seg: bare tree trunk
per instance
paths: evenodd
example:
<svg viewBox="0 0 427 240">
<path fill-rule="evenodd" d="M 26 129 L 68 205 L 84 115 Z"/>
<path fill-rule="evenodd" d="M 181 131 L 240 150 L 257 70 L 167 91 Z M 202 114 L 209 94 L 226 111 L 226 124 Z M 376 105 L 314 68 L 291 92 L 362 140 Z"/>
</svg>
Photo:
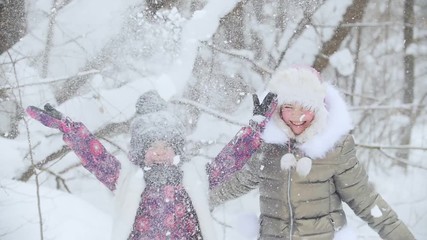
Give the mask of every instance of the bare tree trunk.
<svg viewBox="0 0 427 240">
<path fill-rule="evenodd" d="M 356 86 L 357 78 L 356 78 L 359 66 L 359 57 L 361 45 L 362 31 L 361 27 L 357 29 L 356 38 L 356 43 L 355 60 L 354 58 L 355 64 L 355 68 L 353 76 L 352 74 L 351 85 L 351 93 L 355 93 L 356 91 Z M 350 99 L 351 106 L 355 104 L 355 99 L 353 94 Z"/>
<path fill-rule="evenodd" d="M 279 0 L 278 2 L 278 6 L 276 11 L 277 17 L 274 19 L 276 19 L 275 24 L 276 28 L 281 30 L 284 31 L 286 26 L 286 13 L 287 9 L 285 7 L 285 1 L 283 0 Z M 276 41 L 277 43 L 277 38 Z"/>
<path fill-rule="evenodd" d="M 25 8 L 25 0 L 16 0 L 12 1 L 0 1 L 0 54 L 5 52 L 21 39 L 26 34 L 27 28 L 27 24 Z M 4 89 L 0 89 L 0 136 L 2 137 L 14 139 L 19 133 L 18 124 L 21 117 L 19 105 L 17 99 L 8 91 Z M 6 86 L 8 79 L 0 79 L 0 84 Z"/>
<path fill-rule="evenodd" d="M 42 78 L 46 78 L 48 73 L 50 52 L 53 46 L 52 47 L 52 42 L 54 35 L 54 30 L 56 18 L 57 15 L 60 10 L 72 1 L 73 0 L 69 0 L 61 1 L 55 0 L 51 9 L 51 12 L 49 16 L 49 21 L 48 32 L 46 38 L 45 51 L 44 49 L 42 60 L 42 69 L 41 76 Z"/>
<path fill-rule="evenodd" d="M 48 32 L 46 37 L 46 41 L 45 48 L 43 52 L 42 61 L 42 67 L 41 76 L 42 78 L 46 78 L 48 73 L 49 60 L 50 52 L 53 46 L 52 45 L 53 36 L 54 32 L 55 19 L 59 9 L 55 9 L 55 7 L 57 0 L 55 0 L 54 5 L 52 8 L 51 15 L 50 13 L 49 19 Z"/>
<path fill-rule="evenodd" d="M 222 24 L 224 31 L 229 34 L 225 34 L 226 39 L 229 45 L 235 49 L 242 49 L 245 47 L 244 44 L 244 33 L 243 35 L 244 27 L 244 17 L 243 2 L 239 2 L 235 8 L 221 20 L 221 26 Z"/>
<path fill-rule="evenodd" d="M 79 91 L 91 78 L 94 74 L 87 74 L 83 75 L 79 75 L 71 78 L 63 83 L 59 83 L 60 85 L 55 93 L 55 98 L 58 104 L 61 104 L 75 96 Z M 105 65 L 111 58 L 109 50 L 107 50 L 110 45 L 107 45 L 99 55 L 89 62 L 82 68 L 81 72 L 89 71 L 94 70 L 98 70 L 102 69 Z"/>
<path fill-rule="evenodd" d="M 155 15 L 157 11 L 163 8 L 170 8 L 176 5 L 177 1 L 175 0 L 146 0 L 146 6 L 147 12 L 151 15 Z"/>
<path fill-rule="evenodd" d="M 403 104 L 410 104 L 414 102 L 414 79 L 415 57 L 412 53 L 408 53 L 408 49 L 414 42 L 413 25 L 414 27 L 414 0 L 405 0 L 404 7 L 404 85 Z M 411 141 L 412 121 L 415 117 L 411 108 L 407 110 L 403 111 L 403 114 L 409 118 L 410 120 L 406 126 L 402 126 L 401 131 L 400 145 L 409 145 Z M 409 156 L 409 150 L 402 150 L 397 153 L 397 157 L 403 159 L 407 160 Z M 398 165 L 406 169 L 407 167 L 407 162 L 398 162 Z"/>
<path fill-rule="evenodd" d="M 0 54 L 4 52 L 20 40 L 20 38 L 26 34 L 26 21 L 25 4 L 25 0 L 14 0 L 12 1 L 1 1 L 0 4 Z"/>
<path fill-rule="evenodd" d="M 405 51 L 404 64 L 404 75 L 405 85 L 403 101 L 405 103 L 413 103 L 414 99 L 414 76 L 415 58 L 412 54 L 407 52 L 410 45 L 414 43 L 413 29 L 414 21 L 414 0 L 405 0 L 404 13 L 404 47 Z"/>
<path fill-rule="evenodd" d="M 26 23 L 25 0 L 15 0 L 11 1 L 0 1 L 0 54 L 4 53 L 20 40 L 26 33 Z M 13 139 L 19 134 L 18 129 L 18 122 L 21 118 L 19 109 L 19 105 L 16 99 L 10 93 L 4 89 L 0 89 L 0 136 Z M 7 81 L 6 79 L 0 79 L 0 85 L 5 86 Z"/>
<path fill-rule="evenodd" d="M 342 43 L 349 33 L 352 27 L 344 26 L 346 24 L 356 23 L 360 22 L 362 18 L 368 2 L 367 0 L 354 0 L 352 4 L 347 8 L 346 12 L 343 17 L 343 19 L 336 29 L 334 34 L 332 38 L 328 41 L 324 43 L 321 50 L 314 61 L 313 66 L 316 69 L 320 72 L 325 68 L 326 68 L 329 63 L 329 57 L 340 48 L 341 43 Z"/>
</svg>

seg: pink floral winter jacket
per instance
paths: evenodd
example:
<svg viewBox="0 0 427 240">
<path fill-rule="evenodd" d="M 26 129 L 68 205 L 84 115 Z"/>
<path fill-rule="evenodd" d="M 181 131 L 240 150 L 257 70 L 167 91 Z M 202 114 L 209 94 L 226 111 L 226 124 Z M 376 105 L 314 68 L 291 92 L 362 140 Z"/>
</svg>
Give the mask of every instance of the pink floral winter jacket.
<svg viewBox="0 0 427 240">
<path fill-rule="evenodd" d="M 145 167 L 144 172 L 144 176 L 145 184 L 141 182 L 145 187 L 141 195 L 131 232 L 128 238 L 130 240 L 142 240 L 191 239 L 202 239 L 202 236 L 197 216 L 191 200 L 183 185 L 182 178 L 183 177 L 182 170 L 177 166 L 159 166 Z M 96 176 L 96 178 L 112 191 L 116 189 L 121 172 L 121 164 L 115 157 L 108 153 L 99 141 L 93 137 L 84 125 L 80 123 L 74 123 L 73 128 L 79 130 L 64 134 L 64 140 L 75 152 L 80 158 L 84 167 Z"/>
</svg>

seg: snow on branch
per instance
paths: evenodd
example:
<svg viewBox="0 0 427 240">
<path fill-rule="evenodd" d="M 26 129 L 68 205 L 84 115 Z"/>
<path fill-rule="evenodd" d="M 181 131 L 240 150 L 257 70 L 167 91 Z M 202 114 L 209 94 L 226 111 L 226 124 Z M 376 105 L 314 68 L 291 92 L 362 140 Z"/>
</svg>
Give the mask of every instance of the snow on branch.
<svg viewBox="0 0 427 240">
<path fill-rule="evenodd" d="M 231 117 L 220 112 L 211 109 L 201 104 L 191 100 L 180 98 L 174 98 L 170 100 L 173 103 L 185 105 L 189 105 L 195 107 L 201 111 L 232 124 L 240 126 L 244 126 L 248 124 L 247 123 L 243 123 L 237 120 L 232 119 Z"/>
<path fill-rule="evenodd" d="M 408 110 L 415 108 L 425 108 L 426 106 L 427 105 L 413 104 L 396 104 L 392 105 L 377 105 L 359 106 L 354 106 L 348 109 L 355 111 L 374 110 L 393 110 L 397 109 Z"/>
<path fill-rule="evenodd" d="M 213 50 L 217 51 L 230 56 L 245 60 L 249 62 L 254 68 L 263 73 L 272 74 L 274 70 L 272 70 L 267 67 L 262 66 L 255 62 L 253 61 L 255 60 L 251 59 L 247 56 L 245 56 L 241 54 L 229 51 L 224 50 L 216 47 L 211 44 L 206 43 L 205 45 L 206 45 Z"/>
<path fill-rule="evenodd" d="M 86 71 L 84 71 L 80 72 L 73 76 L 68 76 L 50 79 L 45 78 L 45 80 L 41 82 L 35 82 L 27 84 L 17 85 L 3 88 L 3 90 L 12 90 L 20 88 L 29 87 L 40 85 L 46 85 L 54 83 L 63 82 L 67 81 L 71 79 L 78 78 L 76 77 L 88 76 L 100 73 L 101 71 L 94 69 Z"/>
<path fill-rule="evenodd" d="M 395 157 L 391 155 L 380 149 L 379 148 L 380 153 L 384 155 L 386 157 L 394 161 L 395 161 L 406 164 L 406 165 L 414 167 L 425 170 L 427 170 L 427 167 L 422 166 L 418 164 L 410 163 L 408 160 L 400 158 Z"/>
<path fill-rule="evenodd" d="M 403 149 L 418 150 L 427 151 L 427 147 L 423 147 L 407 145 L 387 145 L 373 144 L 369 144 L 357 143 L 356 145 L 363 148 L 374 149 Z"/>
</svg>

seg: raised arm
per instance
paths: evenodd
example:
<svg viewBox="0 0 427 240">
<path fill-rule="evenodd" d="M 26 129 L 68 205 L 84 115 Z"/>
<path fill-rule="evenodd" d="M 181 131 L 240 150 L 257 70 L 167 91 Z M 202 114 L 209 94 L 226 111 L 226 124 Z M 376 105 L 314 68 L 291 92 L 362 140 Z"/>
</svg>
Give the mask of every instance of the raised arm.
<svg viewBox="0 0 427 240">
<path fill-rule="evenodd" d="M 120 174 L 121 164 L 114 156 L 109 153 L 101 143 L 86 127 L 83 123 L 78 122 L 74 122 L 70 119 L 63 116 L 63 115 L 48 104 L 46 104 L 43 110 L 33 106 L 29 106 L 26 110 L 27 114 L 40 122 L 44 125 L 51 128 L 55 128 L 59 130 L 63 133 L 63 140 L 75 153 L 80 159 L 83 166 L 93 174 L 100 181 L 112 191 L 116 189 L 117 180 Z"/>
<path fill-rule="evenodd" d="M 247 162 L 258 149 L 261 145 L 261 134 L 265 126 L 271 117 L 277 105 L 277 95 L 269 92 L 260 105 L 260 103 L 257 95 L 253 95 L 254 108 L 253 111 L 254 116 L 249 125 L 242 128 L 235 136 L 220 152 L 212 162 L 207 167 L 209 179 L 209 187 L 212 189 L 229 179 L 235 173 L 242 169 Z"/>
</svg>

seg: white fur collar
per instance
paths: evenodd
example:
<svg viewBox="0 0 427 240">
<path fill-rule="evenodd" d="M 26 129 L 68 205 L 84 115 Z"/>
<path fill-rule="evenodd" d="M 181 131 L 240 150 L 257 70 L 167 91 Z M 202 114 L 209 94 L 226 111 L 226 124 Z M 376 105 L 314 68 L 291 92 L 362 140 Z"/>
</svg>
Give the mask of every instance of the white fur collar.
<svg viewBox="0 0 427 240">
<path fill-rule="evenodd" d="M 113 225 L 112 240 L 120 240 L 127 239 L 132 229 L 136 212 L 138 208 L 141 194 L 145 187 L 145 183 L 142 169 L 128 162 L 122 163 L 122 167 L 120 176 L 115 194 L 115 206 L 113 220 Z M 208 196 L 209 190 L 208 180 L 203 163 L 200 159 L 197 163 L 193 160 L 183 164 L 182 168 L 183 172 L 183 185 L 190 197 L 198 218 L 204 240 L 216 240 L 215 233 L 213 226 L 214 225 L 209 208 Z"/>
<path fill-rule="evenodd" d="M 295 138 L 299 144 L 299 147 L 305 154 L 313 159 L 324 157 L 328 151 L 330 151 L 342 136 L 346 135 L 353 127 L 349 111 L 344 100 L 340 95 L 337 89 L 328 83 L 325 101 L 326 112 L 324 120 L 315 122 L 300 136 L 295 137 Z M 270 122 L 267 125 L 262 135 L 264 142 L 276 144 L 285 144 L 289 139 L 294 137 L 294 136 L 290 129 L 280 118 L 277 112 Z"/>
<path fill-rule="evenodd" d="M 182 169 L 184 173 L 183 178 L 183 184 L 185 189 L 190 197 L 197 215 L 203 237 L 204 240 L 217 240 L 216 236 L 212 214 L 210 211 L 209 202 L 209 186 L 208 177 L 206 173 L 205 163 L 202 159 L 194 158 L 192 160 L 183 164 Z"/>
<path fill-rule="evenodd" d="M 132 230 L 137 210 L 139 206 L 140 196 L 145 187 L 145 183 L 142 169 L 133 164 L 129 161 L 125 162 L 121 162 L 121 169 L 118 181 L 117 188 L 114 193 L 115 195 L 114 201 L 113 224 L 111 240 L 118 240 L 127 239 Z"/>
</svg>

